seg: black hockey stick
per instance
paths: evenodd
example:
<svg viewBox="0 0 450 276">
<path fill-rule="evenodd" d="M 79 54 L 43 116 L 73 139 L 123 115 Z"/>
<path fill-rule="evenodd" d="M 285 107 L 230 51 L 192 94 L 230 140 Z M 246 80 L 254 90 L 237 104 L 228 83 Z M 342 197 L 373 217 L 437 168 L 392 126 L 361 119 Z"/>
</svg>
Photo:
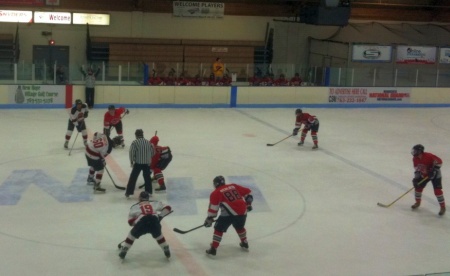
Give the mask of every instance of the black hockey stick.
<svg viewBox="0 0 450 276">
<path fill-rule="evenodd" d="M 177 228 L 174 228 L 173 231 L 178 233 L 181 234 L 185 234 L 190 232 L 201 228 L 204 227 L 204 224 L 201 225 L 188 230 L 184 231 Z M 215 220 L 212 221 L 215 222 Z"/>
<path fill-rule="evenodd" d="M 173 211 L 172 209 L 170 212 L 165 215 L 160 217 L 160 221 L 165 217 L 174 212 Z M 122 247 L 122 243 L 126 241 L 124 240 L 118 244 L 118 249 L 121 249 Z"/>
<path fill-rule="evenodd" d="M 123 187 L 116 185 L 116 184 L 108 170 L 106 166 L 105 165 L 105 169 L 110 178 L 113 183 L 113 184 L 117 189 L 124 190 L 127 188 Z"/>
<path fill-rule="evenodd" d="M 386 208 L 390 207 L 392 205 L 403 197 L 407 194 L 414 189 L 416 188 L 414 187 L 413 187 L 407 191 L 395 200 L 389 204 L 387 204 L 377 203 L 378 206 Z M 428 177 L 426 177 L 422 179 L 417 185 L 420 185 L 428 179 Z"/>
<path fill-rule="evenodd" d="M 289 138 L 293 136 L 292 134 L 290 135 L 287 137 L 286 137 L 279 141 L 275 143 L 271 144 L 267 144 L 267 146 L 273 146 Z"/>
<path fill-rule="evenodd" d="M 73 149 L 75 143 L 80 132 L 77 132 L 76 138 L 75 139 L 70 150 L 68 154 L 70 156 Z"/>
</svg>

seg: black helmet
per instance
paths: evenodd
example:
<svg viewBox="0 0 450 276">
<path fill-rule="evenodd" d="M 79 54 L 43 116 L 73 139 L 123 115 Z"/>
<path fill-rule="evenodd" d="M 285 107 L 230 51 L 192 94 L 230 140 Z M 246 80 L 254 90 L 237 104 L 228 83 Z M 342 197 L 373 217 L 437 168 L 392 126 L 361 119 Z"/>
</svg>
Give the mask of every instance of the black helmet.
<svg viewBox="0 0 450 276">
<path fill-rule="evenodd" d="M 136 137 L 143 137 L 144 135 L 143 134 L 143 130 L 141 129 L 136 129 L 135 134 Z"/>
<path fill-rule="evenodd" d="M 216 176 L 213 181 L 214 188 L 215 186 L 216 188 L 222 185 L 225 185 L 225 180 L 223 176 Z"/>
<path fill-rule="evenodd" d="M 108 110 L 115 110 L 115 106 L 113 105 L 109 105 L 108 108 Z"/>
<path fill-rule="evenodd" d="M 75 105 L 82 104 L 82 101 L 79 99 L 78 99 L 75 101 Z"/>
<path fill-rule="evenodd" d="M 296 109 L 295 114 L 297 115 L 298 114 L 302 114 L 302 109 Z"/>
<path fill-rule="evenodd" d="M 144 191 L 142 191 L 139 196 L 139 199 L 140 201 L 149 200 L 150 197 L 148 192 Z"/>
<path fill-rule="evenodd" d="M 411 151 L 411 154 L 414 156 L 418 156 L 420 154 L 424 152 L 424 146 L 420 144 L 418 144 L 414 146 L 413 147 Z"/>
</svg>

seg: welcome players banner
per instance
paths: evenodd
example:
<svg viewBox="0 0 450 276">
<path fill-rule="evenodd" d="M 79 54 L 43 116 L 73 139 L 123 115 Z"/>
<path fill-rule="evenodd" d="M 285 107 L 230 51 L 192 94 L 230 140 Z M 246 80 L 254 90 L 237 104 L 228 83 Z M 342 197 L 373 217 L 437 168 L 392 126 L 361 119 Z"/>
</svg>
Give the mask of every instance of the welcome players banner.
<svg viewBox="0 0 450 276">
<path fill-rule="evenodd" d="M 397 54 L 396 63 L 401 64 L 436 64 L 436 47 L 409 46 L 397 46 Z"/>
<path fill-rule="evenodd" d="M 65 104 L 66 90 L 66 85 L 8 85 L 9 97 L 9 104 L 26 104 L 30 105 L 39 104 Z"/>
<path fill-rule="evenodd" d="M 409 103 L 411 95 L 411 88 L 403 88 L 381 87 L 329 87 L 329 103 L 344 104 L 360 104 L 375 103 L 388 104 Z"/>
<path fill-rule="evenodd" d="M 173 15 L 177 17 L 191 17 L 214 18 L 224 18 L 224 10 L 225 4 L 217 2 L 204 2 L 182 1 L 173 1 Z"/>
</svg>

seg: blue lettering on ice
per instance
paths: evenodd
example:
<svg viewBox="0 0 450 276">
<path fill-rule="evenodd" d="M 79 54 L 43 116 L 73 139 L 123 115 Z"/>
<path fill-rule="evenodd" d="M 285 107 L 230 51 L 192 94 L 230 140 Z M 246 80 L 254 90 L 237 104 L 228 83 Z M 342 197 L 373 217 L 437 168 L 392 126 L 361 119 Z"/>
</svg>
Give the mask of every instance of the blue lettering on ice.
<svg viewBox="0 0 450 276">
<path fill-rule="evenodd" d="M 175 210 L 177 215 L 196 215 L 200 212 L 197 207 L 197 199 L 205 199 L 201 212 L 206 215 L 209 202 L 209 196 L 213 189 L 212 183 L 211 188 L 205 189 L 194 189 L 194 184 L 191 177 L 180 177 L 178 178 L 169 178 L 166 180 L 166 184 L 169 188 L 167 191 L 167 203 Z M 228 178 L 228 183 L 235 183 L 249 188 L 252 190 L 252 194 L 254 198 L 253 207 L 254 207 L 252 212 L 269 212 L 270 209 L 260 190 L 251 176 L 232 176 Z"/>
<path fill-rule="evenodd" d="M 0 205 L 16 205 L 20 199 L 22 195 L 32 183 L 54 198 L 58 201 L 62 203 L 83 202 L 92 201 L 93 199 L 92 187 L 86 185 L 86 178 L 88 174 L 88 168 L 78 169 L 70 185 L 68 186 L 56 179 L 48 175 L 43 170 L 14 170 L 10 176 L 4 181 L 0 187 Z"/>
</svg>

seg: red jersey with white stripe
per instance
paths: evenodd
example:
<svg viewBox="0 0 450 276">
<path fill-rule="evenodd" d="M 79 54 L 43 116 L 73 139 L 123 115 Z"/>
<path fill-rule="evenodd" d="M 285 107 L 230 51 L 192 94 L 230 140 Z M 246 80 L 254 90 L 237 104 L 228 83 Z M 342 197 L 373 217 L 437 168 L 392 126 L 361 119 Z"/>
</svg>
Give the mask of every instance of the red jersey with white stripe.
<svg viewBox="0 0 450 276">
<path fill-rule="evenodd" d="M 245 201 L 245 196 L 251 193 L 251 190 L 245 187 L 241 186 L 237 184 L 232 183 L 219 186 L 210 194 L 210 201 L 208 211 L 208 217 L 216 217 L 220 208 L 221 211 L 221 216 L 238 215 L 245 215 L 247 212 L 247 205 Z"/>
<path fill-rule="evenodd" d="M 417 171 L 421 172 L 422 176 L 424 177 L 428 176 L 429 171 L 435 166 L 439 167 L 443 164 L 442 159 L 431 153 L 425 152 L 423 152 L 420 157 L 418 156 L 414 156 L 413 159 L 413 164 L 415 171 Z"/>
<path fill-rule="evenodd" d="M 108 128 L 117 124 L 120 122 L 122 115 L 126 110 L 124 107 L 121 107 L 114 110 L 114 115 L 111 115 L 109 111 L 106 112 L 104 116 L 104 128 Z"/>
<path fill-rule="evenodd" d="M 316 116 L 312 115 L 311 115 L 308 113 L 302 113 L 296 116 L 295 128 L 300 128 L 302 124 L 306 126 L 310 126 L 317 123 L 317 120 Z"/>
</svg>

